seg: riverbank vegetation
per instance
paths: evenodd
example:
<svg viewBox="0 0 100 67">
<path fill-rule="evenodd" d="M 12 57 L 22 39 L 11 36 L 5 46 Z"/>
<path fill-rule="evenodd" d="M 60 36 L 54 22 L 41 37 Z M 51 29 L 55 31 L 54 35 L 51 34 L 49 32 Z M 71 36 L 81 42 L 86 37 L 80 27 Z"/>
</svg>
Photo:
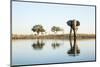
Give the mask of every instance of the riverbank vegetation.
<svg viewBox="0 0 100 67">
<path fill-rule="evenodd" d="M 46 34 L 47 30 L 46 32 L 46 28 L 45 30 L 44 27 L 40 24 L 36 24 L 38 25 L 34 25 L 31 30 L 32 32 L 33 30 L 33 34 L 28 35 L 20 34 L 12 34 L 12 39 L 69 39 L 69 34 L 66 34 L 64 33 L 64 29 L 58 26 L 52 26 L 51 28 L 51 32 L 53 32 L 53 34 L 48 33 L 50 34 Z M 77 34 L 77 39 L 94 39 L 96 37 L 95 34 Z M 60 34 L 56 33 L 58 32 L 63 32 Z M 74 38 L 73 34 L 72 37 L 73 38 Z M 34 33 L 35 33 L 35 34 L 34 35 Z"/>
<path fill-rule="evenodd" d="M 12 34 L 12 39 L 69 39 L 69 34 L 56 34 L 55 36 L 55 34 L 41 35 L 32 35 L 34 34 L 26 35 L 22 35 Z M 95 39 L 96 35 L 95 37 L 95 34 L 77 34 L 77 39 Z M 73 35 L 72 36 L 73 38 Z"/>
</svg>

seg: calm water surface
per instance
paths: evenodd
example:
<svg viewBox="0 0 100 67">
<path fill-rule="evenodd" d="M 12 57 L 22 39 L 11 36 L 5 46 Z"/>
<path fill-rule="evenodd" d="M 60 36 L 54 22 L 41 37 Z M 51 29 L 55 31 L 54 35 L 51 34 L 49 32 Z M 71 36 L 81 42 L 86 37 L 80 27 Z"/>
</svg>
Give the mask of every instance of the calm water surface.
<svg viewBox="0 0 100 67">
<path fill-rule="evenodd" d="M 77 40 L 75 44 L 77 45 L 75 47 L 73 42 L 72 44 L 72 48 L 71 45 L 69 44 L 71 44 L 69 40 L 13 40 L 12 43 L 12 65 L 21 65 L 34 64 L 38 64 L 53 63 L 68 62 L 84 61 L 91 61 L 95 60 L 95 40 Z"/>
</svg>

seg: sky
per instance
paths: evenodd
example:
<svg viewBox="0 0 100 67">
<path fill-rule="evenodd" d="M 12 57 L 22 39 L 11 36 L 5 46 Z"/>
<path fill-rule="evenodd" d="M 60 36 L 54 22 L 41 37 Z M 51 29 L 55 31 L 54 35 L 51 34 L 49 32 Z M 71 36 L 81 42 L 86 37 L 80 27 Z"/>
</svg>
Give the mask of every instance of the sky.
<svg viewBox="0 0 100 67">
<path fill-rule="evenodd" d="M 65 23 L 69 20 L 71 20 L 75 19 L 79 21 L 80 21 L 80 25 L 78 31 L 78 33 L 82 33 L 93 34 L 95 33 L 95 7 L 91 6 L 86 6 L 72 5 L 68 5 L 54 4 L 38 3 L 21 2 L 18 2 L 14 1 L 13 3 L 12 1 L 12 33 L 15 34 L 31 34 L 33 33 L 32 30 L 31 30 L 34 25 L 41 24 L 43 26 L 47 33 L 52 33 L 51 31 L 51 27 L 54 26 L 58 26 L 62 28 L 63 28 L 65 33 L 69 33 L 70 29 L 70 27 Z"/>
</svg>

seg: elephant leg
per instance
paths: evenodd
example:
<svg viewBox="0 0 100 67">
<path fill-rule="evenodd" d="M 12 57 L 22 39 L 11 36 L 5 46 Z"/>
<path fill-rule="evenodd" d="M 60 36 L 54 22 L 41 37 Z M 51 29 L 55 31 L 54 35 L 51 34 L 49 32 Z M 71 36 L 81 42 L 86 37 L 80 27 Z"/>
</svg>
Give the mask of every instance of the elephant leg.
<svg viewBox="0 0 100 67">
<path fill-rule="evenodd" d="M 69 38 L 71 49 L 72 47 L 72 28 L 70 28 L 70 31 Z"/>
<path fill-rule="evenodd" d="M 74 30 L 74 41 L 76 38 L 76 30 L 74 28 L 73 32 Z"/>
<path fill-rule="evenodd" d="M 69 40 L 70 38 L 71 40 L 72 32 L 72 28 L 70 28 Z"/>
<path fill-rule="evenodd" d="M 74 30 L 74 45 L 73 46 L 74 50 L 73 48 L 75 56 L 77 53 L 76 49 L 77 51 L 76 45 L 77 47 L 76 43 L 75 32 Z"/>
</svg>

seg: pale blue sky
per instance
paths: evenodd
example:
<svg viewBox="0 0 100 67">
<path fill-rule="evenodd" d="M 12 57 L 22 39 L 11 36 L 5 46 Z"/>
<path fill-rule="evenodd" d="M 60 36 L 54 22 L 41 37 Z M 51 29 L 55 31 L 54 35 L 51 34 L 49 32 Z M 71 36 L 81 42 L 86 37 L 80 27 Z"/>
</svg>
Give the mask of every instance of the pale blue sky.
<svg viewBox="0 0 100 67">
<path fill-rule="evenodd" d="M 65 31 L 65 33 L 69 33 L 69 29 L 70 29 L 68 25 L 66 23 L 67 21 L 72 19 L 76 19 L 80 21 L 80 26 L 78 32 L 79 33 L 95 33 L 95 7 L 91 6 L 83 6 L 67 5 L 51 4 L 36 3 L 20 2 L 13 2 L 12 5 L 12 33 L 23 34 L 32 34 L 33 32 L 31 30 L 32 27 L 37 24 L 42 24 L 46 30 L 46 31 L 51 33 L 50 30 L 51 32 L 51 27 L 54 26 L 58 26 L 64 29 Z"/>
</svg>

